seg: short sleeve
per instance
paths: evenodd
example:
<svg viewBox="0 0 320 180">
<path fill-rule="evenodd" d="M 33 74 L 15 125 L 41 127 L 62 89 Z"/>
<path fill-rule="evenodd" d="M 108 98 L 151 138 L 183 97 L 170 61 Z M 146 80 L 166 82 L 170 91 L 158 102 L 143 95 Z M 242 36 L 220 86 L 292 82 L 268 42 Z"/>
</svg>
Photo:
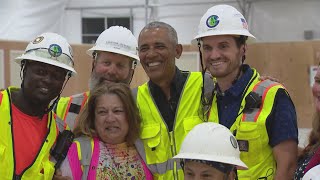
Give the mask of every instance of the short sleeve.
<svg viewBox="0 0 320 180">
<path fill-rule="evenodd" d="M 286 91 L 283 89 L 279 89 L 277 93 L 275 98 L 275 102 L 272 114 L 268 117 L 267 122 L 267 129 L 269 137 L 269 143 L 271 147 L 273 147 L 279 144 L 284 141 L 291 139 L 296 141 L 298 144 L 298 137 L 297 118 L 295 108 L 293 103 Z"/>
</svg>

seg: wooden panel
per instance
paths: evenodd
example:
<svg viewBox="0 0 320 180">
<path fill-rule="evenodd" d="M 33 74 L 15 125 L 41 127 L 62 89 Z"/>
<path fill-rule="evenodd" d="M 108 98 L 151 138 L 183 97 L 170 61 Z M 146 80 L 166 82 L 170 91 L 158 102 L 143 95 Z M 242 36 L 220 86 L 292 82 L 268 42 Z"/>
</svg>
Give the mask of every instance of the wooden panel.
<svg viewBox="0 0 320 180">
<path fill-rule="evenodd" d="M 249 44 L 246 63 L 257 69 L 262 75 L 269 75 L 279 79 L 280 82 L 283 83 L 289 92 L 297 109 L 298 121 L 299 128 L 307 128 L 311 127 L 312 115 L 314 111 L 312 95 L 309 80 L 309 72 L 308 70 L 310 65 L 317 65 L 320 61 L 320 41 L 306 41 L 304 42 L 265 43 Z M 92 59 L 84 52 L 92 46 L 88 45 L 72 45 L 74 50 L 75 62 L 75 67 L 78 74 L 75 78 L 71 78 L 62 95 L 66 96 L 85 91 L 88 89 L 88 81 L 90 76 L 92 65 Z M 27 44 L 26 42 L 18 42 L 0 41 L 0 49 L 4 50 L 5 87 L 9 86 L 10 82 L 10 69 L 9 62 L 10 50 L 24 50 Z M 141 84 L 147 81 L 148 79 L 141 65 L 138 65 L 135 72 L 131 85 L 132 87 L 136 87 Z M 198 52 L 198 48 L 194 46 L 183 45 L 184 52 Z M 19 76 L 19 72 L 14 72 L 15 76 Z"/>
<path fill-rule="evenodd" d="M 249 47 L 247 63 L 258 70 L 262 75 L 269 75 L 279 79 L 279 80 L 287 89 L 295 105 L 297 112 L 298 119 L 298 123 L 299 127 L 311 127 L 312 116 L 313 112 L 312 97 L 311 90 L 309 82 L 309 66 L 313 64 L 314 60 L 313 53 L 313 49 L 310 43 L 305 42 L 297 42 L 295 43 L 285 43 L 253 44 Z"/>
</svg>

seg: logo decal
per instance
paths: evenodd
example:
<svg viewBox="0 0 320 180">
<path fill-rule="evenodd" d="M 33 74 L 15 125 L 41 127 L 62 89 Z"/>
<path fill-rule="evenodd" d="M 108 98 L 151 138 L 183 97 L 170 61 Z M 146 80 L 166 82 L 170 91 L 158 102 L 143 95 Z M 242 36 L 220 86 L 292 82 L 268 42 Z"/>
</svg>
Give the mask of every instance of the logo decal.
<svg viewBox="0 0 320 180">
<path fill-rule="evenodd" d="M 245 19 L 243 18 L 241 18 L 241 21 L 244 29 L 248 29 L 248 25 Z"/>
<path fill-rule="evenodd" d="M 238 146 L 237 141 L 234 136 L 230 136 L 230 141 L 232 145 L 236 150 Z"/>
<path fill-rule="evenodd" d="M 54 57 L 58 57 L 62 54 L 62 50 L 60 46 L 56 44 L 51 44 L 49 47 L 48 51 L 51 56 Z"/>
<path fill-rule="evenodd" d="M 35 44 L 37 44 L 41 42 L 44 38 L 43 36 L 40 36 L 35 39 L 34 40 L 32 43 Z"/>
<path fill-rule="evenodd" d="M 206 25 L 210 28 L 212 28 L 216 27 L 219 23 L 219 17 L 216 15 L 212 15 L 208 17 L 206 21 Z"/>
</svg>

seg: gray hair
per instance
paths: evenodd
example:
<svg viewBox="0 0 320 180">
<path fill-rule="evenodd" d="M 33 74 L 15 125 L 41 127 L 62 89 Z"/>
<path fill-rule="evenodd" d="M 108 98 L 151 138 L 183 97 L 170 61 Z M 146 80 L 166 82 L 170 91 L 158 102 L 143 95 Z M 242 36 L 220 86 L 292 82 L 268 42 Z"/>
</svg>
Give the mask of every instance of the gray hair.
<svg viewBox="0 0 320 180">
<path fill-rule="evenodd" d="M 140 35 L 142 31 L 143 33 L 143 30 L 147 29 L 158 28 L 164 28 L 168 30 L 168 34 L 170 39 L 171 39 L 173 43 L 178 44 L 178 38 L 176 30 L 170 25 L 164 22 L 156 21 L 148 23 L 142 30 L 141 29 Z"/>
</svg>

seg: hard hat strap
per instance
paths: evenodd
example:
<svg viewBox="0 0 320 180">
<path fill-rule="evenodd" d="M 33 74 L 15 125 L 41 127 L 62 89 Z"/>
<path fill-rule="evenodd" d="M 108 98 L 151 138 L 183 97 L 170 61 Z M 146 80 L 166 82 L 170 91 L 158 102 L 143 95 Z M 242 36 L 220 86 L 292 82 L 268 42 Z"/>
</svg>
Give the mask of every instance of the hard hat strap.
<svg viewBox="0 0 320 180">
<path fill-rule="evenodd" d="M 207 122 L 208 116 L 209 111 L 211 103 L 206 99 L 204 91 L 205 84 L 205 75 L 206 69 L 203 64 L 202 58 L 201 45 L 200 39 L 197 39 L 198 43 L 199 55 L 201 67 L 202 79 L 201 96 L 201 104 L 203 107 L 199 110 L 203 111 L 199 114 L 202 116 L 203 121 Z"/>
<path fill-rule="evenodd" d="M 53 102 L 48 109 L 45 110 L 45 114 L 49 113 L 54 107 L 57 103 L 60 98 L 61 94 L 63 91 L 67 83 L 71 76 L 72 72 L 70 71 L 68 71 L 66 76 L 67 78 L 64 83 L 62 88 L 60 92 Z"/>
</svg>

